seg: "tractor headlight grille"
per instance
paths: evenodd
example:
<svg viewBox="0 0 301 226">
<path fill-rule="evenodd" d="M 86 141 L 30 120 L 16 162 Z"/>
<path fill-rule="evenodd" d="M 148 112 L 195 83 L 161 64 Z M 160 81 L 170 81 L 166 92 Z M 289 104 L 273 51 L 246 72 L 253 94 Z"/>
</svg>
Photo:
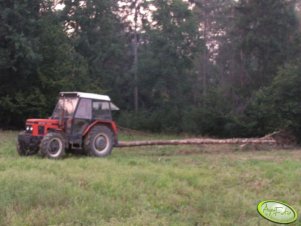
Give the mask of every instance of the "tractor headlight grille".
<svg viewBox="0 0 301 226">
<path fill-rule="evenodd" d="M 44 126 L 38 126 L 38 133 L 39 135 L 43 135 L 44 133 Z"/>
<path fill-rule="evenodd" d="M 31 133 L 33 129 L 31 125 L 27 125 L 26 127 L 26 131 L 27 133 Z"/>
</svg>

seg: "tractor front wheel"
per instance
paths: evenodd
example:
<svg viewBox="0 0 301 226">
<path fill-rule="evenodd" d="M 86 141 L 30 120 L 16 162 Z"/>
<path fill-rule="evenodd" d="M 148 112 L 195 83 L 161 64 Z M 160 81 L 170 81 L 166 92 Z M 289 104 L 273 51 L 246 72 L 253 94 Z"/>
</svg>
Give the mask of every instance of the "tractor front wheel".
<svg viewBox="0 0 301 226">
<path fill-rule="evenodd" d="M 18 154 L 21 156 L 28 156 L 35 155 L 38 151 L 38 144 L 35 148 L 35 146 L 30 146 L 29 143 L 30 142 L 29 139 L 26 139 L 26 133 L 24 131 L 19 133 L 17 142 L 16 146 Z"/>
<path fill-rule="evenodd" d="M 52 159 L 59 159 L 64 157 L 65 155 L 65 140 L 63 136 L 59 133 L 53 132 L 51 132 L 46 135 L 43 138 L 40 144 L 40 152 L 42 156 L 45 156 Z"/>
<path fill-rule="evenodd" d="M 93 127 L 85 138 L 84 143 L 84 148 L 87 154 L 93 156 L 100 157 L 104 157 L 111 154 L 113 146 L 113 135 L 112 130 L 105 126 L 96 126 L 94 127 Z"/>
</svg>

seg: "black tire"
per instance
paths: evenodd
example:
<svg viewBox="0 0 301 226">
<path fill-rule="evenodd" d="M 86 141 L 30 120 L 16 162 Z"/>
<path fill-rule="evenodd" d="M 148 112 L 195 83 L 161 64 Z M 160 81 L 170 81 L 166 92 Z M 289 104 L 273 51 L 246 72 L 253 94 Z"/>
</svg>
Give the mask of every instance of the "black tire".
<svg viewBox="0 0 301 226">
<path fill-rule="evenodd" d="M 40 144 L 40 152 L 42 156 L 45 156 L 52 159 L 59 159 L 64 157 L 65 155 L 65 139 L 60 133 L 54 132 L 49 132 L 48 134 L 44 136 Z"/>
<path fill-rule="evenodd" d="M 34 147 L 30 148 L 26 147 L 26 145 L 22 144 L 23 143 L 18 140 L 20 139 L 18 139 L 16 144 L 16 148 L 19 155 L 22 156 L 29 156 L 37 154 L 39 150 L 38 147 L 38 145 L 35 149 Z M 21 136 L 25 134 L 24 130 L 23 132 L 20 132 L 19 135 L 21 135 Z"/>
<path fill-rule="evenodd" d="M 108 127 L 104 126 L 94 126 L 89 132 L 87 136 L 85 137 L 84 142 L 84 149 L 87 154 L 91 156 L 102 157 L 104 157 L 110 155 L 112 151 L 113 145 L 113 132 Z"/>
</svg>

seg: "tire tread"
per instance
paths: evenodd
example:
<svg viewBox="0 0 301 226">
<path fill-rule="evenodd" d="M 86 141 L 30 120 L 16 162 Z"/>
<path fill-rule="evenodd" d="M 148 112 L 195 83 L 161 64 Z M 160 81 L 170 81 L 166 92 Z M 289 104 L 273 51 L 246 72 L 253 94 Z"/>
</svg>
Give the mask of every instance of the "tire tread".
<svg viewBox="0 0 301 226">
<path fill-rule="evenodd" d="M 40 144 L 40 153 L 42 157 L 46 157 L 54 159 L 59 159 L 64 157 L 66 153 L 65 152 L 65 139 L 62 134 L 61 134 L 57 132 L 50 132 L 44 136 Z M 62 141 L 63 145 L 63 149 L 60 154 L 60 155 L 54 158 L 55 157 L 50 156 L 47 149 L 49 141 L 55 137 L 60 138 Z"/>
<path fill-rule="evenodd" d="M 100 125 L 96 125 L 90 130 L 84 140 L 84 149 L 87 154 L 91 156 L 102 157 L 104 157 L 110 155 L 112 151 L 113 145 L 113 133 L 111 129 L 106 126 Z M 105 154 L 101 155 L 97 154 L 93 149 L 93 147 L 92 145 L 94 137 L 101 132 L 106 133 L 109 137 L 110 142 L 110 147 L 108 151 Z"/>
</svg>

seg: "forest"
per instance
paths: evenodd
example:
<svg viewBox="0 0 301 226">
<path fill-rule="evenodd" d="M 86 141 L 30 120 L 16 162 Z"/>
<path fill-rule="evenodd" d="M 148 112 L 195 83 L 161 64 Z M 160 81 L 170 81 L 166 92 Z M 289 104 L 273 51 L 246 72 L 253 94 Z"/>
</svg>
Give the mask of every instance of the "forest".
<svg viewBox="0 0 301 226">
<path fill-rule="evenodd" d="M 170 133 L 184 133 L 218 137 L 241 137 L 260 136 L 281 129 L 288 129 L 301 139 L 301 29 L 300 25 L 301 13 L 301 0 L 109 0 L 0 0 L 0 129 L 23 129 L 26 118 L 47 117 L 51 114 L 60 91 L 80 91 L 107 94 L 121 110 L 115 116 L 119 126 L 147 131 Z"/>
</svg>

